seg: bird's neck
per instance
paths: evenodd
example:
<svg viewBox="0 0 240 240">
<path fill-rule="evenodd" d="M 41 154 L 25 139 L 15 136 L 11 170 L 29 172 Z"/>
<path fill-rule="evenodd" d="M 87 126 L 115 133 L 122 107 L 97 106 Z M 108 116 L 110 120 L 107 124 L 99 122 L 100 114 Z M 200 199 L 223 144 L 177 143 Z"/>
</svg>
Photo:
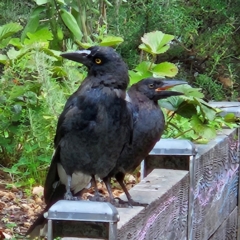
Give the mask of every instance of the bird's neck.
<svg viewBox="0 0 240 240">
<path fill-rule="evenodd" d="M 132 103 L 137 105 L 141 107 L 151 106 L 155 105 L 152 100 L 151 101 L 148 97 L 141 93 L 137 91 L 131 91 L 131 88 L 128 92 L 130 102 L 132 102 Z"/>
</svg>

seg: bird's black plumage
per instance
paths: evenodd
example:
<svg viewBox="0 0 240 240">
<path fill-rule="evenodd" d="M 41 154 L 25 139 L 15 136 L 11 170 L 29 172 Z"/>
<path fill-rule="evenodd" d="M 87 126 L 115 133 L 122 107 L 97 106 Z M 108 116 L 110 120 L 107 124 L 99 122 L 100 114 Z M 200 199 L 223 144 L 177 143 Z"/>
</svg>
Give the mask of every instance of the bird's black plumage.
<svg viewBox="0 0 240 240">
<path fill-rule="evenodd" d="M 95 46 L 85 50 L 62 54 L 62 57 L 84 64 L 88 69 L 88 75 L 78 89 L 67 101 L 58 121 L 56 133 L 54 141 L 55 150 L 46 179 L 44 189 L 44 197 L 48 208 L 57 200 L 56 196 L 62 196 L 62 182 L 66 187 L 67 191 L 65 195 L 65 199 L 72 199 L 72 194 L 71 189 L 75 193 L 85 188 L 93 177 L 97 175 L 101 178 L 105 178 L 114 167 L 124 147 L 131 143 L 132 125 L 132 113 L 125 100 L 126 90 L 129 81 L 127 65 L 123 61 L 121 57 L 117 54 L 115 50 L 109 47 L 99 47 Z M 72 180 L 76 180 L 74 185 Z M 95 189 L 96 194 L 98 189 Z"/>
<path fill-rule="evenodd" d="M 180 84 L 185 84 L 186 82 L 174 80 L 166 80 L 154 78 L 150 78 L 139 81 L 137 84 L 132 85 L 128 91 L 128 95 L 127 100 L 131 103 L 133 111 L 136 116 L 136 120 L 134 124 L 132 147 L 125 147 L 113 170 L 109 173 L 108 178 L 115 176 L 117 180 L 122 187 L 127 197 L 130 204 L 134 205 L 135 203 L 132 199 L 125 186 L 123 182 L 126 173 L 131 173 L 138 167 L 141 162 L 148 154 L 153 148 L 157 141 L 159 141 L 165 127 L 165 121 L 163 113 L 158 104 L 158 100 L 171 96 L 182 95 L 182 93 L 171 91 L 165 91 L 171 87 Z"/>
<path fill-rule="evenodd" d="M 63 112 L 60 116 L 55 141 L 55 145 L 60 148 L 60 161 L 67 174 L 69 175 L 78 170 L 89 175 L 97 175 L 101 178 L 105 177 L 113 168 L 124 145 L 130 142 L 130 131 L 132 118 L 130 112 L 124 99 L 127 86 L 129 81 L 127 67 L 121 58 L 112 48 L 106 47 L 93 47 L 89 49 L 91 53 L 84 56 L 80 53 L 80 60 L 78 52 L 74 53 L 75 58 L 73 60 L 81 62 L 88 67 L 88 75 L 81 86 L 73 96 L 67 103 Z M 72 59 L 69 54 L 62 54 L 62 56 L 67 58 Z"/>
</svg>

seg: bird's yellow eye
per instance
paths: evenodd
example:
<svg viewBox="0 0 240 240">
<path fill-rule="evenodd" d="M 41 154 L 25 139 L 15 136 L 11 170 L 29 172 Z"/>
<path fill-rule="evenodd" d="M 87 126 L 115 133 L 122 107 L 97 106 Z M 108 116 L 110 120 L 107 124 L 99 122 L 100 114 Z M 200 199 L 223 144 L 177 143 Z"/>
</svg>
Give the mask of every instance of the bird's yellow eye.
<svg viewBox="0 0 240 240">
<path fill-rule="evenodd" d="M 98 58 L 95 59 L 96 64 L 101 64 L 102 60 Z"/>
<path fill-rule="evenodd" d="M 149 86 L 148 84 L 149 88 L 153 88 L 154 86 L 154 84 L 149 84 Z"/>
</svg>

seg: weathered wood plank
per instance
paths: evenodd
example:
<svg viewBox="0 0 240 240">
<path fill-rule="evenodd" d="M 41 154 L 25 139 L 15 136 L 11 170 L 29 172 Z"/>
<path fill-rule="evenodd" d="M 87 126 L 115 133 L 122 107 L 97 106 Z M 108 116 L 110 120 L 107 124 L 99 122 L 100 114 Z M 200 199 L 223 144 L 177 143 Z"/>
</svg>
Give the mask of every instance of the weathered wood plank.
<svg viewBox="0 0 240 240">
<path fill-rule="evenodd" d="M 209 239 L 210 240 L 236 240 L 237 238 L 237 234 L 238 226 L 237 221 L 238 223 L 238 207 L 235 207 L 235 208 L 230 214 L 228 217 L 221 225 L 217 230 Z"/>
<path fill-rule="evenodd" d="M 194 192 L 194 208 L 192 232 L 191 239 L 199 240 L 208 239 L 219 227 L 237 205 L 238 180 L 239 168 L 239 160 L 237 156 L 238 147 L 238 143 L 236 135 L 237 134 L 236 130 L 225 130 L 223 135 L 219 135 L 207 145 L 198 147 L 199 154 L 198 155 L 195 164 L 195 172 L 193 173 L 195 178 L 195 186 L 193 186 Z"/>
<path fill-rule="evenodd" d="M 130 190 L 131 194 L 136 201 L 145 202 L 149 203 L 149 205 L 146 209 L 142 209 L 139 213 L 130 219 L 125 218 L 126 214 L 129 216 L 130 209 L 119 209 L 120 219 L 118 230 L 118 240 L 125 240 L 129 239 L 133 240 L 154 239 L 163 240 L 167 239 L 176 240 L 186 239 L 187 229 L 188 196 L 189 176 L 187 171 L 159 169 L 155 169 L 143 180 L 140 183 Z"/>
</svg>

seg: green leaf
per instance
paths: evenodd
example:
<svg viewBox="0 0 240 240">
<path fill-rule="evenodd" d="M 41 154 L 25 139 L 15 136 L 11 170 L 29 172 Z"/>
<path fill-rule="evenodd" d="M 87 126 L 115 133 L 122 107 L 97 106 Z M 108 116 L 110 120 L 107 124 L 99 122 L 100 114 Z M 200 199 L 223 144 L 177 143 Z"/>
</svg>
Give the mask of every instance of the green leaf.
<svg viewBox="0 0 240 240">
<path fill-rule="evenodd" d="M 175 64 L 168 62 L 162 62 L 164 63 L 156 64 L 152 70 L 151 70 L 153 74 L 157 75 L 159 78 L 159 76 L 163 77 L 167 76 L 168 77 L 173 77 L 178 73 L 178 69 Z"/>
<path fill-rule="evenodd" d="M 0 54 L 0 63 L 5 64 L 7 63 L 8 59 L 8 57 L 6 55 Z"/>
<path fill-rule="evenodd" d="M 209 140 L 214 138 L 216 135 L 216 131 L 215 129 L 210 127 L 205 124 L 203 124 L 201 120 L 200 120 L 198 116 L 194 115 L 192 118 L 191 123 L 193 128 L 199 135 L 200 136 L 204 138 Z"/>
<path fill-rule="evenodd" d="M 114 36 L 105 36 L 102 40 L 99 45 L 102 46 L 113 46 L 118 45 L 124 41 L 123 38 Z"/>
<path fill-rule="evenodd" d="M 234 113 L 229 113 L 224 116 L 224 120 L 227 122 L 235 122 L 236 121 L 236 117 Z"/>
<path fill-rule="evenodd" d="M 181 97 L 177 96 L 172 96 L 165 99 L 159 100 L 159 102 L 160 106 L 167 109 L 171 111 L 176 111 L 183 102 L 184 101 Z"/>
<path fill-rule="evenodd" d="M 109 6 L 112 7 L 114 6 L 111 4 L 112 3 L 106 0 L 103 1 Z"/>
<path fill-rule="evenodd" d="M 61 4 L 66 5 L 65 1 L 63 0 L 57 0 L 57 2 Z"/>
<path fill-rule="evenodd" d="M 212 107 L 206 104 L 206 105 L 202 103 L 204 102 L 199 100 L 202 100 L 194 97 L 194 99 L 198 104 L 200 108 L 201 112 L 201 113 L 205 119 L 212 121 L 216 117 L 217 111 Z"/>
<path fill-rule="evenodd" d="M 47 42 L 48 44 L 46 45 L 48 45 L 50 40 L 54 39 L 53 38 L 52 32 L 50 32 L 47 28 L 43 28 L 33 33 L 28 32 L 27 35 L 29 37 L 24 40 L 24 44 L 32 44 L 36 42 Z"/>
<path fill-rule="evenodd" d="M 16 59 L 21 53 L 22 52 L 15 50 L 13 47 L 9 49 L 7 53 L 8 58 L 11 60 Z"/>
<path fill-rule="evenodd" d="M 6 24 L 0 27 L 0 41 L 9 37 L 16 33 L 22 29 L 22 26 L 20 24 L 16 23 L 10 23 Z"/>
<path fill-rule="evenodd" d="M 149 69 L 151 65 L 151 63 L 146 61 L 141 62 L 138 66 L 137 64 L 137 67 L 133 70 L 129 70 L 130 79 L 130 83 L 133 84 L 145 78 L 151 77 L 152 75 L 152 74 L 149 70 Z"/>
<path fill-rule="evenodd" d="M 160 31 L 156 31 L 154 32 L 146 33 L 141 39 L 143 43 L 143 44 L 140 45 L 139 48 L 149 53 L 156 55 L 156 54 L 160 54 L 166 52 L 169 48 L 169 42 L 174 39 L 174 36 L 172 35 L 165 34 Z"/>
<path fill-rule="evenodd" d="M 187 84 L 182 84 L 184 85 L 179 85 L 175 86 L 172 88 L 171 89 L 175 91 L 183 92 L 186 97 L 190 97 L 203 98 L 204 96 L 204 94 L 199 91 L 202 89 L 198 88 L 194 88 Z"/>
<path fill-rule="evenodd" d="M 202 137 L 210 140 L 216 137 L 216 130 L 213 128 L 206 126 L 204 126 L 201 131 L 201 133 Z"/>
<path fill-rule="evenodd" d="M 33 0 L 35 1 L 37 5 L 43 5 L 49 2 L 51 0 Z"/>
<path fill-rule="evenodd" d="M 23 47 L 23 46 L 19 38 L 11 38 L 10 42 L 9 40 L 9 44 L 10 44 L 18 48 L 19 49 Z"/>
<path fill-rule="evenodd" d="M 145 78 L 151 77 L 153 75 L 149 72 L 141 73 L 142 72 L 137 72 L 130 70 L 129 71 L 130 81 L 130 85 L 131 85 L 138 82 L 139 81 Z"/>
<path fill-rule="evenodd" d="M 63 40 L 64 35 L 61 27 L 59 25 L 57 28 L 57 34 L 58 40 L 61 40 L 59 41 Z"/>
<path fill-rule="evenodd" d="M 11 39 L 11 37 L 7 37 L 9 38 L 5 38 L 0 41 L 0 49 L 6 48 L 8 45 Z"/>
<path fill-rule="evenodd" d="M 197 114 L 197 110 L 195 105 L 193 103 L 189 103 L 185 101 L 181 103 L 176 111 L 177 114 L 180 115 L 185 118 L 191 118 L 192 116 Z"/>
<path fill-rule="evenodd" d="M 149 68 L 150 70 L 151 62 L 145 61 L 144 61 L 142 62 L 136 66 L 135 70 L 138 72 L 142 73 L 149 72 L 150 74 Z"/>
<path fill-rule="evenodd" d="M 87 49 L 95 44 L 93 43 L 83 43 L 77 40 L 76 39 L 76 43 L 80 46 L 85 49 Z"/>
<path fill-rule="evenodd" d="M 14 99 L 21 96 L 27 91 L 28 91 L 28 87 L 24 86 L 22 86 L 16 85 L 18 86 L 14 86 L 9 93 L 9 99 Z"/>
<path fill-rule="evenodd" d="M 61 9 L 60 13 L 63 21 L 68 29 L 71 31 L 77 40 L 81 40 L 83 35 L 78 25 L 76 20 L 73 15 L 64 9 Z"/>
<path fill-rule="evenodd" d="M 34 33 L 37 29 L 39 25 L 40 15 L 40 13 L 44 11 L 47 8 L 44 6 L 38 6 L 40 7 L 36 7 L 32 12 L 31 15 L 28 20 L 27 24 L 24 29 L 21 35 L 21 42 L 23 42 L 27 35 L 27 33 Z"/>
</svg>

